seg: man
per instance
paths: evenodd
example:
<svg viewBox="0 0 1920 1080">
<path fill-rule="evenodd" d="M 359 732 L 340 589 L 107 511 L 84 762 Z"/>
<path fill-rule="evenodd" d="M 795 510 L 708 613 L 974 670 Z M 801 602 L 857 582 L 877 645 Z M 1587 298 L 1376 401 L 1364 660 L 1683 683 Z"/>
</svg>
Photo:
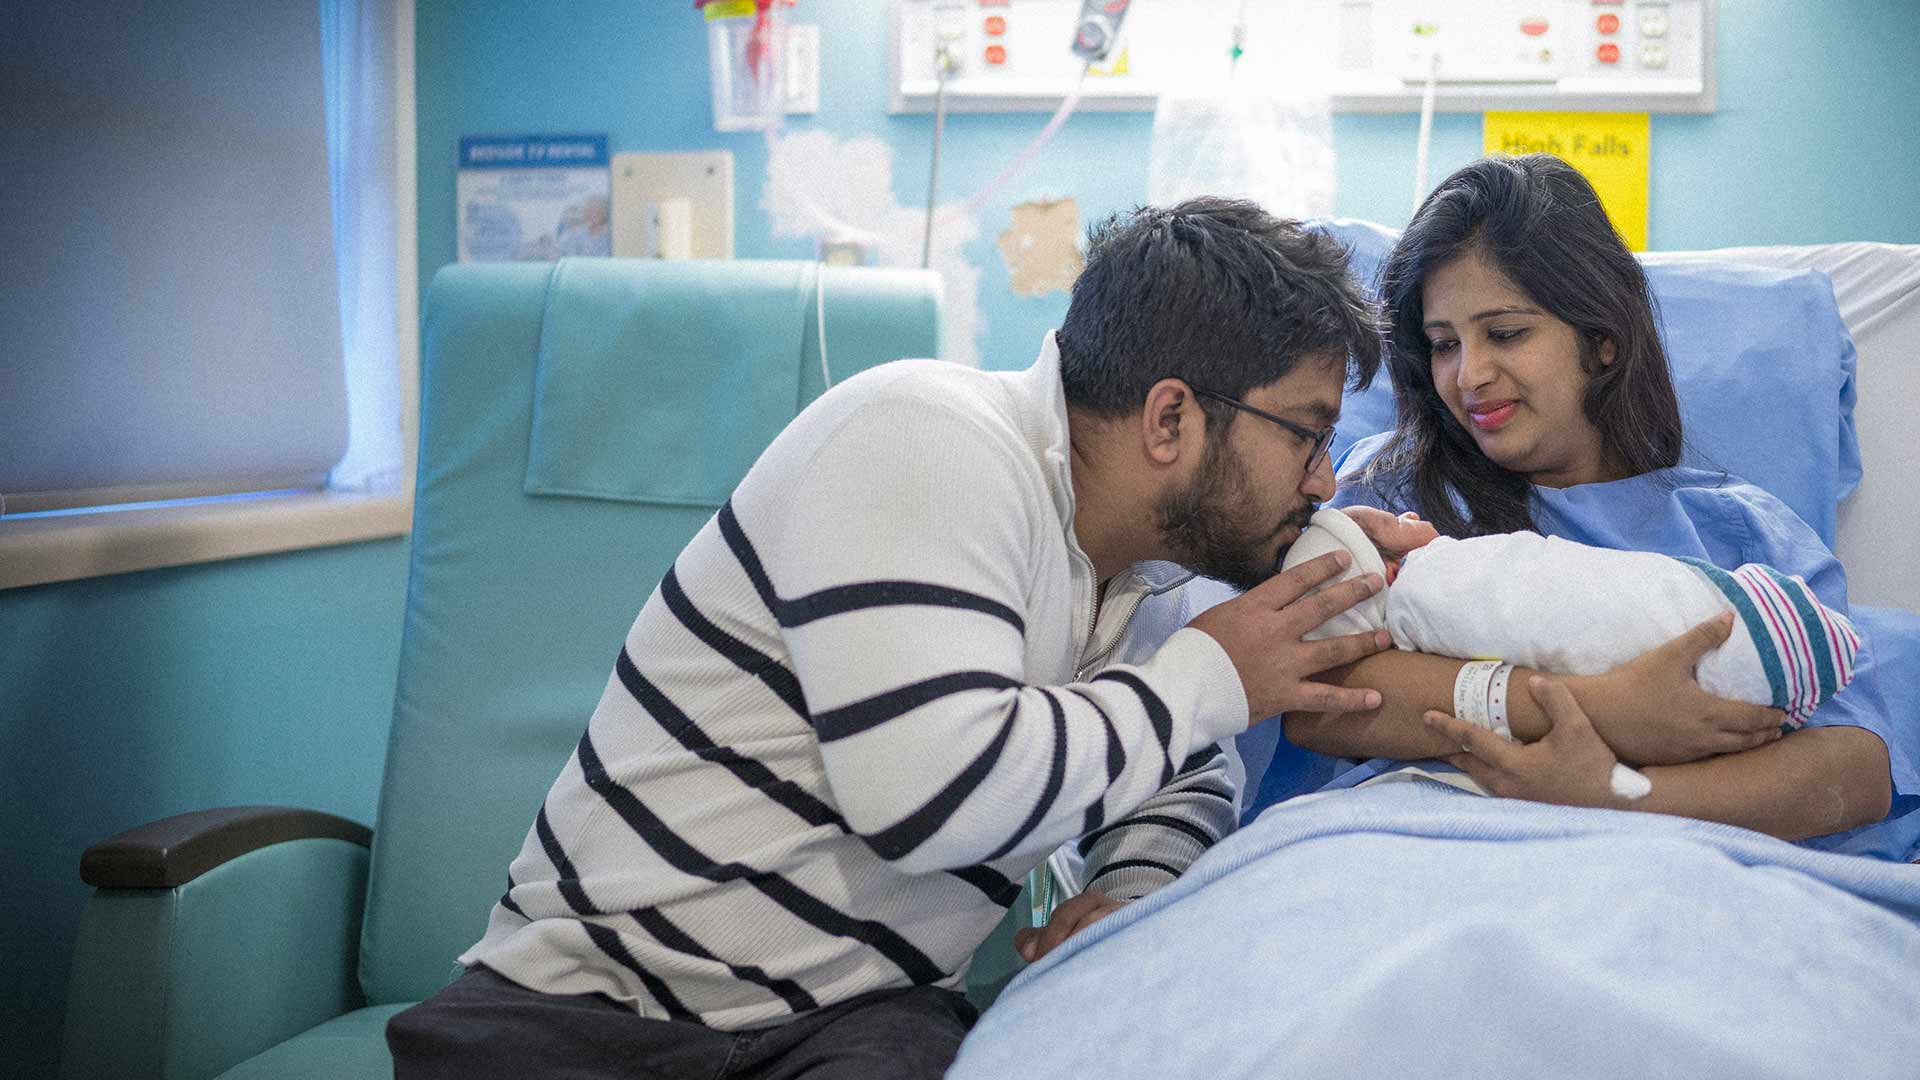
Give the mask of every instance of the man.
<svg viewBox="0 0 1920 1080">
<path fill-rule="evenodd" d="M 935 1077 L 945 1070 L 974 1015 L 958 992 L 968 958 L 1005 913 L 1025 872 L 1064 842 L 1084 837 L 1089 890 L 1028 953 L 1173 878 L 1233 824 L 1233 795 L 1218 742 L 1289 708 L 1353 712 L 1378 706 L 1378 693 L 1314 683 L 1309 677 L 1383 648 L 1384 633 L 1302 644 L 1302 634 L 1381 587 L 1375 578 L 1303 595 L 1342 568 L 1332 557 L 1275 577 L 1280 556 L 1334 485 L 1326 451 L 1345 378 L 1370 379 L 1380 356 L 1375 324 L 1335 242 L 1238 201 L 1202 199 L 1113 219 L 1096 230 L 1064 324 L 1025 373 L 989 373 L 921 360 L 886 365 L 840 384 L 789 425 L 682 555 L 639 614 L 583 740 L 547 796 L 463 978 L 390 1024 L 398 1076 L 677 1075 Z M 1190 570 L 1250 591 L 1205 613 L 1138 663 L 1107 666 L 1135 608 L 1190 578 Z"/>
</svg>

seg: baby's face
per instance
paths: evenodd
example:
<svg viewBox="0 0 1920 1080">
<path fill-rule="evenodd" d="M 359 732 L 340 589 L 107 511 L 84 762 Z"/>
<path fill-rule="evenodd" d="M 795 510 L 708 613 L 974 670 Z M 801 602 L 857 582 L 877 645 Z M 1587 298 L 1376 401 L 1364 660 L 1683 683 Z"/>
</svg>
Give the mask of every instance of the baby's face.
<svg viewBox="0 0 1920 1080">
<path fill-rule="evenodd" d="M 1397 576 L 1402 560 L 1408 552 L 1424 546 L 1438 538 L 1439 532 L 1410 511 L 1396 516 L 1383 509 L 1366 506 L 1352 506 L 1340 511 L 1355 524 L 1377 551 L 1385 566 L 1385 581 L 1390 586 Z M 1351 544 L 1349 537 L 1341 542 Z"/>
<path fill-rule="evenodd" d="M 1387 535 L 1377 535 L 1373 537 L 1385 564 L 1385 580 L 1387 585 L 1393 584 L 1406 554 L 1427 544 L 1440 535 L 1433 526 L 1408 513 L 1399 516 Z"/>
</svg>

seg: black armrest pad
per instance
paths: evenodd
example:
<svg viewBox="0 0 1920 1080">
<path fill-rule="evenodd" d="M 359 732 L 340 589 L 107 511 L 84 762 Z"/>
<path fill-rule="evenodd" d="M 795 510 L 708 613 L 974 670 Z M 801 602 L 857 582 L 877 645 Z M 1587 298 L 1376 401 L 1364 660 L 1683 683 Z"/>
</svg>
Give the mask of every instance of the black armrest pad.
<svg viewBox="0 0 1920 1080">
<path fill-rule="evenodd" d="M 93 845 L 81 857 L 81 879 L 97 888 L 168 888 L 181 885 L 236 857 L 270 845 L 297 839 L 322 838 L 339 839 L 370 847 L 372 830 L 351 820 L 314 810 L 269 806 L 240 806 L 188 812 L 135 827 Z"/>
</svg>

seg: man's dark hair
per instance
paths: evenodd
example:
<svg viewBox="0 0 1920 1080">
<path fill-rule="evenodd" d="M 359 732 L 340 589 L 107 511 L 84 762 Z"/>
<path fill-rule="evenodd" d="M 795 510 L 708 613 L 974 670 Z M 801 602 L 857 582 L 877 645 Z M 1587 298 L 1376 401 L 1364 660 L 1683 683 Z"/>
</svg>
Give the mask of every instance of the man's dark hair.
<svg viewBox="0 0 1920 1080">
<path fill-rule="evenodd" d="M 1423 285 L 1434 270 L 1475 250 L 1540 307 L 1572 327 L 1579 337 L 1581 366 L 1590 377 L 1583 400 L 1584 413 L 1600 434 L 1606 453 L 1633 476 L 1677 465 L 1683 446 L 1683 424 L 1645 273 L 1612 226 L 1591 184 L 1576 169 L 1550 154 L 1532 155 L 1483 159 L 1456 171 L 1423 202 L 1383 267 L 1381 292 L 1388 315 L 1388 366 L 1396 392 L 1396 425 L 1390 441 L 1369 464 L 1363 480 L 1380 493 L 1411 500 L 1440 532 L 1453 537 L 1533 529 L 1530 480 L 1489 460 L 1449 411 L 1433 383 L 1430 343 L 1424 328 Z M 1616 349 L 1612 364 L 1600 364 L 1600 346 L 1610 340 Z"/>
<path fill-rule="evenodd" d="M 1287 375 L 1304 357 L 1344 356 L 1352 387 L 1368 386 L 1381 361 L 1378 314 L 1349 273 L 1347 252 L 1336 239 L 1267 213 L 1249 201 L 1202 196 L 1170 207 L 1144 207 L 1108 217 L 1090 230 L 1085 268 L 1074 285 L 1066 319 L 1057 334 L 1065 396 L 1069 405 L 1100 416 L 1119 416 L 1140 408 L 1153 384 L 1169 376 L 1235 399 Z M 1202 398 L 1210 421 L 1228 423 L 1235 410 Z"/>
</svg>

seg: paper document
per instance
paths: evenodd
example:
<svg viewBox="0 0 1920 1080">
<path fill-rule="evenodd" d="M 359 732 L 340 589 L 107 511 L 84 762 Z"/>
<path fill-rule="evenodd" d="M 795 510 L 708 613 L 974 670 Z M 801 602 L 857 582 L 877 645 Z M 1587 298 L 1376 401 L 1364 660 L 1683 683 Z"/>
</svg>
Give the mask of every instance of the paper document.
<svg viewBox="0 0 1920 1080">
<path fill-rule="evenodd" d="M 457 185 L 458 261 L 551 260 L 567 255 L 611 255 L 609 156 L 606 135 L 475 137 L 461 139 Z"/>
</svg>

